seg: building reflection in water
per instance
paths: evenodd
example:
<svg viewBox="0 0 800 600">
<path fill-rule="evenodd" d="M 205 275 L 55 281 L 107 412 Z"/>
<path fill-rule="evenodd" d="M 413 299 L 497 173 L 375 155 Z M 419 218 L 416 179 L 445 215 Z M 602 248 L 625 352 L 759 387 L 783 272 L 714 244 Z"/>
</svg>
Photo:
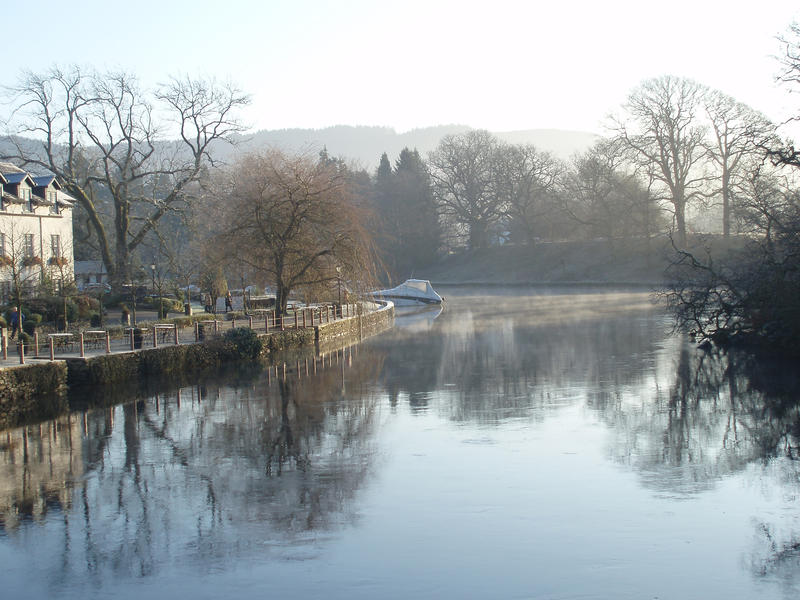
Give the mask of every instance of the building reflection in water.
<svg viewBox="0 0 800 600">
<path fill-rule="evenodd" d="M 4 535 L 21 540 L 27 527 L 46 522 L 52 542 L 42 548 L 54 585 L 66 580 L 95 584 L 120 575 L 140 577 L 172 565 L 225 570 L 249 556 L 298 560 L 315 558 L 320 542 L 359 520 L 358 495 L 380 462 L 377 430 L 382 418 L 407 409 L 412 423 L 431 418 L 486 435 L 512 427 L 531 428 L 580 407 L 581 416 L 603 426 L 605 458 L 635 474 L 640 486 L 658 497 L 683 503 L 754 467 L 769 470 L 786 494 L 800 497 L 798 381 L 795 368 L 734 353 L 704 353 L 679 337 L 669 337 L 669 323 L 645 294 L 571 292 L 567 294 L 448 294 L 448 305 L 441 314 L 422 313 L 398 319 L 396 331 L 354 347 L 315 357 L 300 353 L 286 357 L 284 365 L 225 373 L 223 379 L 134 391 L 132 398 L 88 399 L 86 409 L 50 422 L 2 432 L 0 452 L 0 515 Z M 795 576 L 800 547 L 789 518 L 757 518 L 750 567 L 755 574 L 776 574 L 788 580 Z M 380 414 L 385 399 L 389 415 Z"/>
<path fill-rule="evenodd" d="M 117 575 L 142 576 L 176 560 L 206 566 L 230 563 L 253 548 L 274 548 L 274 553 L 291 552 L 292 545 L 353 521 L 352 498 L 370 472 L 374 451 L 372 438 L 376 415 L 376 397 L 366 383 L 374 378 L 383 361 L 378 353 L 361 357 L 354 347 L 314 357 L 299 358 L 288 365 L 261 371 L 234 388 L 211 381 L 115 405 L 70 414 L 49 422 L 2 432 L 3 444 L 0 450 L 0 523 L 6 536 L 22 535 L 27 523 L 48 520 L 51 535 L 63 542 L 49 562 L 60 565 L 63 572 L 50 574 L 54 580 L 87 577 L 100 581 Z"/>
</svg>

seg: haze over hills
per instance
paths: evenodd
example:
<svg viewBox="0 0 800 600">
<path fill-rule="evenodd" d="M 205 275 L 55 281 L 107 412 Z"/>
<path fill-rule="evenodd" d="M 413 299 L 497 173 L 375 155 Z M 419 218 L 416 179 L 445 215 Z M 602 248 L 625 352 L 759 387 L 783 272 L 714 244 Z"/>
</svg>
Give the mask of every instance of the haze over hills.
<svg viewBox="0 0 800 600">
<path fill-rule="evenodd" d="M 238 153 L 272 147 L 292 152 L 308 152 L 314 155 L 325 147 L 331 156 L 343 158 L 371 171 L 377 166 L 382 153 L 386 152 L 392 162 L 397 158 L 404 147 L 416 148 L 423 157 L 435 148 L 445 135 L 463 133 L 474 128 L 464 125 L 447 125 L 415 129 L 401 134 L 388 127 L 356 126 L 340 125 L 321 129 L 298 129 L 264 130 L 249 134 L 234 136 L 235 146 L 219 142 L 214 144 L 213 153 L 217 159 L 226 162 L 232 161 Z M 577 152 L 585 151 L 599 136 L 588 132 L 551 129 L 533 129 L 503 132 L 493 132 L 496 137 L 507 142 L 517 144 L 532 144 L 541 150 L 548 151 L 560 158 L 567 159 Z M 0 137 L 0 156 L 13 153 L 14 149 L 8 137 Z M 31 151 L 39 147 L 33 140 L 22 140 L 22 145 Z"/>
<path fill-rule="evenodd" d="M 386 152 L 392 162 L 404 147 L 415 148 L 424 156 L 435 148 L 444 135 L 464 133 L 474 128 L 464 125 L 446 125 L 416 129 L 401 134 L 388 127 L 350 126 L 339 125 L 322 129 L 299 129 L 265 130 L 239 137 L 239 149 L 245 151 L 268 147 L 274 147 L 286 150 L 317 152 L 325 147 L 330 155 L 354 160 L 364 168 L 371 170 L 377 166 L 382 153 Z M 532 129 L 504 132 L 493 132 L 500 140 L 517 144 L 532 144 L 561 158 L 568 158 L 577 152 L 584 151 L 599 137 L 595 134 L 587 132 L 551 129 Z"/>
</svg>

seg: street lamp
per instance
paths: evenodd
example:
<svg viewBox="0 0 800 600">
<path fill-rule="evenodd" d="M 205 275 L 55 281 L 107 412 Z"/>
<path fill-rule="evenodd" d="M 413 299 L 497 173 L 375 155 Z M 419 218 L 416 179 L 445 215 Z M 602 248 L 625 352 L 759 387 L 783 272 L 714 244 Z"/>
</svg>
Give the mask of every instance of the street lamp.
<svg viewBox="0 0 800 600">
<path fill-rule="evenodd" d="M 337 277 L 338 297 L 338 301 L 341 311 L 341 276 L 340 278 L 341 271 L 341 267 L 337 265 L 336 267 Z"/>
<path fill-rule="evenodd" d="M 152 275 L 152 287 L 151 292 L 154 296 L 155 292 L 155 274 L 156 266 L 153 262 L 150 266 Z"/>
</svg>

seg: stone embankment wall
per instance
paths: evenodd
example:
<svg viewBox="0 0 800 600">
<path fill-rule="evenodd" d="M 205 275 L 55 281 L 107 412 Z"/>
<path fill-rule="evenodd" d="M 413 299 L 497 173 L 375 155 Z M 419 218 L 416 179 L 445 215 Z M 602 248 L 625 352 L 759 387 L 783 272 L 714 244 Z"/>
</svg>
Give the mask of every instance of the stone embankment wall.
<svg viewBox="0 0 800 600">
<path fill-rule="evenodd" d="M 66 394 L 67 384 L 67 365 L 63 362 L 49 362 L 0 370 L 0 428 L 12 427 L 23 421 L 49 418 L 59 414 L 67 408 Z"/>
<path fill-rule="evenodd" d="M 236 348 L 218 337 L 205 343 L 176 345 L 82 358 L 67 358 L 62 361 L 48 362 L 0 370 L 0 428 L 14 425 L 24 419 L 31 419 L 41 412 L 45 419 L 66 409 L 66 391 L 68 387 L 97 386 L 138 378 L 175 373 L 189 373 L 216 368 L 225 363 L 239 358 Z M 291 329 L 259 335 L 264 343 L 261 358 L 267 361 L 276 352 L 290 349 L 315 346 L 318 350 L 348 342 L 355 342 L 390 328 L 394 319 L 394 308 L 391 304 L 377 311 L 305 329 Z"/>
</svg>

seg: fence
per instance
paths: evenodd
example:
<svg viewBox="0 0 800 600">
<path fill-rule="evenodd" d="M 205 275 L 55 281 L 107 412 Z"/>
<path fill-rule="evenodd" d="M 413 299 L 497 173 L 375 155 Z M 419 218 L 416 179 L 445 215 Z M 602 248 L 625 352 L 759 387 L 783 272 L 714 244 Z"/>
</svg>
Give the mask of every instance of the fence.
<svg viewBox="0 0 800 600">
<path fill-rule="evenodd" d="M 93 329 L 70 333 L 34 334 L 32 344 L 24 344 L 15 340 L 9 340 L 6 329 L 0 329 L 0 345 L 2 349 L 2 360 L 22 364 L 28 359 L 54 360 L 58 357 L 83 357 L 105 353 L 124 352 L 167 344 L 184 344 L 200 342 L 222 335 L 226 331 L 239 327 L 246 327 L 264 334 L 292 329 L 311 328 L 358 315 L 364 308 L 359 304 L 325 305 L 292 308 L 283 315 L 277 315 L 274 309 L 256 309 L 243 318 L 232 318 L 228 320 L 209 320 L 195 321 L 192 327 L 169 323 L 144 323 L 140 326 L 108 329 Z M 16 342 L 16 357 L 9 357 L 9 342 Z"/>
</svg>

